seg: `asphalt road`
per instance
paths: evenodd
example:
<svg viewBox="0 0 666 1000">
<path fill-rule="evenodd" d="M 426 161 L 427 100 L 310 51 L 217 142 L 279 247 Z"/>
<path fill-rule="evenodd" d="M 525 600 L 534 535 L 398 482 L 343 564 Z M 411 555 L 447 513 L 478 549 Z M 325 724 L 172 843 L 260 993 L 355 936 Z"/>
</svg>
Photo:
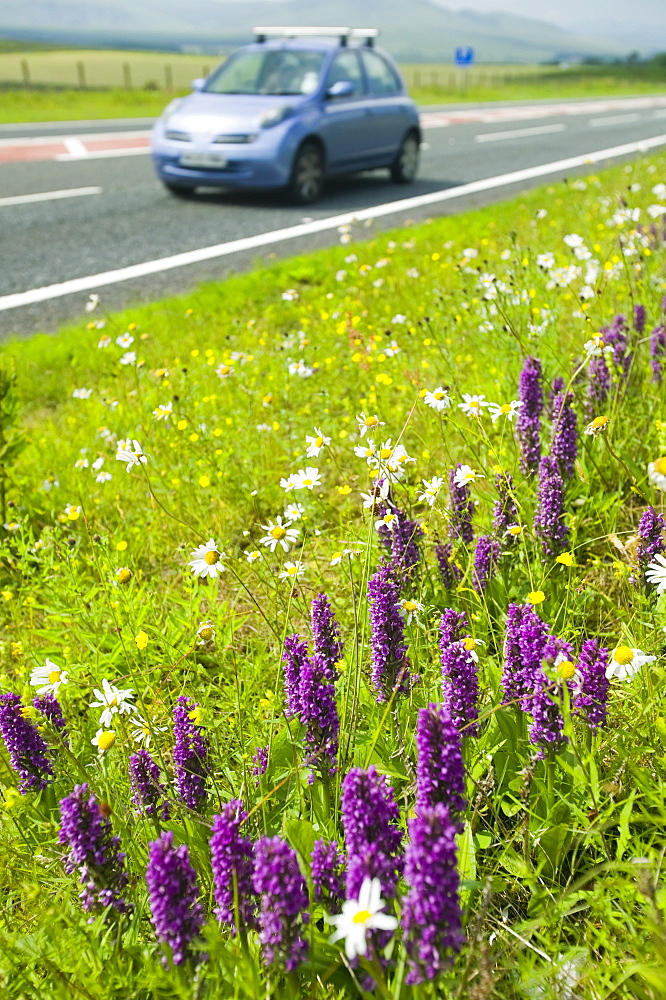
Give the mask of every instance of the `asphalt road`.
<svg viewBox="0 0 666 1000">
<path fill-rule="evenodd" d="M 155 177 L 148 154 L 83 159 L 0 162 L 0 297 L 291 226 L 308 219 L 318 220 L 450 188 L 502 174 L 666 134 L 666 106 L 617 107 L 609 100 L 602 112 L 596 104 L 577 112 L 539 102 L 543 114 L 527 105 L 493 106 L 490 119 L 439 124 L 429 107 L 419 179 L 407 187 L 392 184 L 384 171 L 331 180 L 320 202 L 306 208 L 290 206 L 278 195 L 201 193 L 187 200 L 171 197 Z M 338 241 L 336 228 L 276 243 L 257 252 L 256 248 L 100 288 L 106 308 L 117 308 L 190 289 L 203 280 L 218 279 L 273 254 L 290 255 Z M 9 309 L 0 307 L 0 332 L 4 337 L 53 330 L 60 322 L 81 318 L 88 292 L 79 292 Z M 503 199 L 520 190 L 564 176 L 561 169 L 541 178 L 516 183 L 436 204 L 390 213 L 375 222 L 375 228 L 386 228 Z M 146 130 L 150 123 L 144 119 L 134 122 L 0 127 L 0 139 Z M 21 200 L 26 196 L 73 189 L 91 189 L 78 196 L 36 201 Z M 565 172 L 570 175 L 596 168 L 582 166 Z M 358 236 L 369 230 L 359 227 Z"/>
</svg>

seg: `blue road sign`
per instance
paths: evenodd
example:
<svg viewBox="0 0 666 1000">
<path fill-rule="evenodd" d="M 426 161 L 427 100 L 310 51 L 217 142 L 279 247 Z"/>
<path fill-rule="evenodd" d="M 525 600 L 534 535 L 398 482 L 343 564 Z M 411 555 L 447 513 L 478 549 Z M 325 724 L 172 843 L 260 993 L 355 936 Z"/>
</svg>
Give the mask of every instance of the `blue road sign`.
<svg viewBox="0 0 666 1000">
<path fill-rule="evenodd" d="M 455 64 L 459 66 L 471 66 L 474 62 L 474 49 L 470 45 L 465 47 L 456 47 L 454 56 Z"/>
</svg>

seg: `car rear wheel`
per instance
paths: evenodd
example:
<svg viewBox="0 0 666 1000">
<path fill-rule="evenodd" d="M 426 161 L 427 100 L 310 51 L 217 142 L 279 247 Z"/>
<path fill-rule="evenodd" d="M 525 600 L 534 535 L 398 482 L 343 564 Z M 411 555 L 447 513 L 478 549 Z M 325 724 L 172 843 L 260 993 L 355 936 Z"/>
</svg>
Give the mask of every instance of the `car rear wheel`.
<svg viewBox="0 0 666 1000">
<path fill-rule="evenodd" d="M 320 146 L 315 142 L 310 141 L 303 144 L 297 152 L 294 161 L 288 191 L 290 199 L 297 204 L 306 204 L 316 201 L 320 196 L 323 186 L 325 173 L 323 156 Z"/>
<path fill-rule="evenodd" d="M 192 196 L 194 194 L 195 188 L 191 186 L 165 181 L 163 183 L 168 192 L 175 196 L 184 197 Z"/>
<path fill-rule="evenodd" d="M 419 159 L 419 141 L 417 136 L 413 133 L 409 133 L 403 140 L 395 160 L 390 169 L 391 177 L 394 182 L 399 183 L 408 183 L 414 180 L 418 171 Z"/>
</svg>

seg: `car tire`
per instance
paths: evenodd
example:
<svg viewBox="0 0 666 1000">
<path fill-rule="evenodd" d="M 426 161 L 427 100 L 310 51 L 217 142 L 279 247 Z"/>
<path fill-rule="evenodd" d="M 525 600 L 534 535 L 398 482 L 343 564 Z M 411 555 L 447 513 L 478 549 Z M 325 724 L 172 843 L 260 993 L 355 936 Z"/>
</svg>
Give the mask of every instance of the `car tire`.
<svg viewBox="0 0 666 1000">
<path fill-rule="evenodd" d="M 391 179 L 396 183 L 404 184 L 412 182 L 415 178 L 418 171 L 419 159 L 419 139 L 415 132 L 410 132 L 404 137 L 396 158 L 390 168 Z"/>
<path fill-rule="evenodd" d="M 319 144 L 313 141 L 306 141 L 299 148 L 294 158 L 288 189 L 289 200 L 296 204 L 308 204 L 316 201 L 319 197 L 323 188 L 325 173 L 323 153 Z"/>
<path fill-rule="evenodd" d="M 178 197 L 188 197 L 193 195 L 195 191 L 194 187 L 166 181 L 163 181 L 164 186 L 169 193 Z"/>
</svg>

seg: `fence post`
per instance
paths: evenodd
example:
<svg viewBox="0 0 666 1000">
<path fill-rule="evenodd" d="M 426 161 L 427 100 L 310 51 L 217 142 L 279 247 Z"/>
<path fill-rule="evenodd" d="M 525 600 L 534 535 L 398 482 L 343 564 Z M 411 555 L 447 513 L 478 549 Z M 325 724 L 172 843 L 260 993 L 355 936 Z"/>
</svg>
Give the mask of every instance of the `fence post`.
<svg viewBox="0 0 666 1000">
<path fill-rule="evenodd" d="M 84 63 L 81 60 L 76 63 L 78 82 L 79 89 L 86 89 L 86 79 Z"/>
<path fill-rule="evenodd" d="M 23 82 L 25 87 L 29 88 L 31 85 L 31 80 L 29 66 L 27 59 L 21 59 L 21 67 Z"/>
<path fill-rule="evenodd" d="M 130 64 L 126 62 L 123 65 L 123 76 L 124 88 L 128 90 L 132 89 L 131 73 Z"/>
<path fill-rule="evenodd" d="M 173 92 L 173 77 L 172 68 L 170 64 L 166 64 L 165 67 L 165 87 L 168 92 Z"/>
</svg>

